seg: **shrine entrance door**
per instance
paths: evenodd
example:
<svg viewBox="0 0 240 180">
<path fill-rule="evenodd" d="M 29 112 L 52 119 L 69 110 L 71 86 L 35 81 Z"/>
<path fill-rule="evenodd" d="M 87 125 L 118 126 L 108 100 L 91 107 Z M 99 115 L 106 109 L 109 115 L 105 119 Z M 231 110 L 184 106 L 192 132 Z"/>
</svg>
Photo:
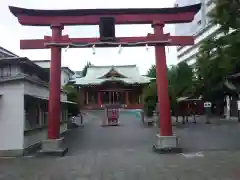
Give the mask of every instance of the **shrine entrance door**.
<svg viewBox="0 0 240 180">
<path fill-rule="evenodd" d="M 103 91 L 102 94 L 102 100 L 103 104 L 125 104 L 125 101 L 124 92 L 116 91 Z"/>
</svg>

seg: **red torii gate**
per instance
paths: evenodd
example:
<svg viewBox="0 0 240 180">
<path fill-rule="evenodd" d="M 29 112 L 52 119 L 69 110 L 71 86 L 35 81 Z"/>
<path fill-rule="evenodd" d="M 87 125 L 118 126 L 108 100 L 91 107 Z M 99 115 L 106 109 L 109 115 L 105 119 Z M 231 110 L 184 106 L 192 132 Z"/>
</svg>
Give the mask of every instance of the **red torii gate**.
<svg viewBox="0 0 240 180">
<path fill-rule="evenodd" d="M 170 110 L 168 91 L 168 84 L 166 74 L 166 63 L 165 46 L 175 46 L 194 45 L 194 37 L 190 36 L 170 36 L 170 34 L 164 34 L 163 29 L 165 24 L 182 23 L 187 23 L 193 21 L 195 14 L 201 9 L 201 4 L 197 4 L 189 6 L 172 8 L 144 9 L 88 9 L 56 10 L 40 10 L 19 8 L 10 6 L 10 11 L 17 17 L 20 24 L 30 26 L 50 26 L 52 30 L 52 36 L 44 36 L 44 39 L 24 40 L 20 40 L 20 49 L 38 49 L 51 48 L 51 54 L 50 81 L 50 87 L 48 121 L 48 140 L 43 145 L 43 150 L 47 152 L 57 151 L 60 143 L 59 137 L 60 117 L 60 85 L 61 53 L 61 48 L 68 47 L 72 48 L 101 47 L 116 47 L 121 46 L 125 47 L 144 46 L 155 46 L 157 84 L 159 109 L 160 115 L 160 135 L 157 135 L 158 139 L 155 148 L 161 150 L 170 149 L 175 149 L 177 146 L 177 138 L 173 135 L 172 130 Z M 149 34 L 143 37 L 117 37 L 106 41 L 100 38 L 71 38 L 67 35 L 62 35 L 63 26 L 76 25 L 97 25 L 103 21 L 103 18 L 110 18 L 115 29 L 115 24 L 151 24 L 154 30 L 154 34 Z M 115 32 L 110 32 L 113 36 L 115 36 Z M 110 27 L 105 27 L 105 32 Z"/>
</svg>

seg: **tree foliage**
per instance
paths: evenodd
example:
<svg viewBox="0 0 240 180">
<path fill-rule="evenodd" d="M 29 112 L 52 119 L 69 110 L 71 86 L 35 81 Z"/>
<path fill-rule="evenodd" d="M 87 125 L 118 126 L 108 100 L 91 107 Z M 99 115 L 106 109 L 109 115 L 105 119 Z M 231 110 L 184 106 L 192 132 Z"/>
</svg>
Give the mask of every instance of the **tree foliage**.
<svg viewBox="0 0 240 180">
<path fill-rule="evenodd" d="M 67 100 L 73 102 L 77 103 L 75 104 L 68 104 L 68 113 L 72 115 L 73 116 L 77 116 L 79 112 L 78 100 L 79 98 L 77 90 L 72 84 L 66 84 L 63 88 L 64 91 L 67 92 Z"/>
<path fill-rule="evenodd" d="M 227 32 L 231 29 L 239 29 L 240 25 L 240 0 L 216 0 L 212 1 L 216 4 L 216 6 L 212 12 L 211 11 L 210 16 L 212 19 L 214 24 L 219 24 L 221 25 L 221 29 Z"/>
<path fill-rule="evenodd" d="M 91 62 L 87 62 L 87 63 L 84 67 L 82 71 L 82 76 L 85 77 L 86 76 L 88 67 L 92 65 L 92 63 Z"/>
<path fill-rule="evenodd" d="M 204 98 L 205 99 L 213 101 L 220 98 L 224 93 L 224 82 L 227 76 L 231 74 L 239 72 L 240 66 L 240 54 L 239 50 L 240 44 L 240 0 L 214 0 L 216 6 L 210 14 L 212 21 L 215 25 L 220 25 L 221 27 L 216 34 L 206 39 L 202 44 L 199 50 L 197 57 L 196 66 L 196 70 L 197 82 L 196 91 L 201 92 Z"/>
<path fill-rule="evenodd" d="M 157 89 L 156 84 L 157 83 L 153 82 L 148 85 L 150 86 L 145 87 L 143 92 L 144 108 L 144 109 L 146 116 L 150 117 L 153 115 L 153 111 L 155 110 L 155 108 L 157 100 Z"/>
<path fill-rule="evenodd" d="M 64 86 L 63 89 L 63 90 L 67 92 L 67 95 L 68 101 L 76 102 L 77 104 L 78 100 L 78 95 L 77 88 L 70 84 L 68 84 Z"/>
<path fill-rule="evenodd" d="M 156 78 L 156 66 L 154 65 L 153 64 L 147 72 L 147 76 L 149 77 Z"/>
<path fill-rule="evenodd" d="M 169 84 L 169 91 L 170 103 L 172 112 L 174 112 L 177 102 L 177 98 L 182 97 L 191 97 L 194 91 L 193 87 L 194 83 L 194 76 L 192 67 L 190 66 L 185 62 L 182 62 L 178 64 L 169 68 L 168 71 L 168 75 L 167 73 Z"/>
<path fill-rule="evenodd" d="M 172 65 L 172 67 L 168 69 L 169 90 L 170 94 L 175 94 L 176 97 L 185 96 L 190 96 L 192 92 L 191 91 L 191 87 L 193 83 L 194 78 L 193 74 L 193 70 L 191 66 L 189 66 L 186 62 L 182 62 L 173 67 Z"/>
<path fill-rule="evenodd" d="M 188 63 L 182 62 L 178 64 L 169 68 L 168 69 L 167 73 L 168 83 L 168 88 L 171 106 L 172 111 L 174 111 L 176 105 L 176 101 L 178 97 L 185 96 L 189 96 L 192 94 L 193 90 L 194 77 L 192 67 L 187 64 Z M 143 97 L 144 101 L 146 115 L 147 113 L 150 117 L 152 114 L 152 112 L 155 108 L 157 100 L 157 87 L 156 82 L 152 82 L 149 86 L 144 89 Z M 152 66 L 149 70 L 147 74 L 151 77 L 154 77 L 154 73 L 156 78 L 156 70 L 155 66 Z"/>
</svg>

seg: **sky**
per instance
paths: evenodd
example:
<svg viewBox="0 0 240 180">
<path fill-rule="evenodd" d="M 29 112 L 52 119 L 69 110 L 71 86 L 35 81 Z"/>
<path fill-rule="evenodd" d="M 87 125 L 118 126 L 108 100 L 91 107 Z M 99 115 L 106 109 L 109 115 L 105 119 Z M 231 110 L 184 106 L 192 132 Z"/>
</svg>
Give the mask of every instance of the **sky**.
<svg viewBox="0 0 240 180">
<path fill-rule="evenodd" d="M 51 31 L 49 27 L 37 27 L 21 26 L 18 22 L 16 17 L 11 14 L 8 8 L 9 5 L 26 8 L 39 9 L 87 9 L 110 8 L 154 8 L 173 7 L 175 0 L 123 0 L 119 1 L 107 0 L 0 0 L 0 37 L 0 46 L 7 49 L 20 56 L 27 57 L 31 60 L 50 60 L 50 49 L 36 50 L 20 50 L 20 39 L 40 39 L 44 37 L 44 35 L 50 35 Z M 88 61 L 95 65 L 129 65 L 136 64 L 138 67 L 141 74 L 145 74 L 150 67 L 155 63 L 155 57 L 154 48 L 149 48 L 147 52 L 145 47 L 136 48 L 130 47 L 132 48 L 123 48 L 121 54 L 118 53 L 119 48 L 96 48 L 96 52 L 94 56 L 91 48 L 63 50 L 62 57 L 62 66 L 66 66 L 75 71 L 81 70 Z M 121 36 L 145 36 L 149 33 L 153 32 L 151 25 L 116 25 L 116 36 L 120 37 Z M 71 37 L 99 37 L 99 31 L 97 26 L 67 26 L 64 28 L 63 35 L 67 34 Z M 176 47 L 166 47 L 167 61 L 168 65 L 176 64 L 177 60 L 176 55 Z M 174 25 L 166 25 L 163 32 L 174 34 Z"/>
</svg>

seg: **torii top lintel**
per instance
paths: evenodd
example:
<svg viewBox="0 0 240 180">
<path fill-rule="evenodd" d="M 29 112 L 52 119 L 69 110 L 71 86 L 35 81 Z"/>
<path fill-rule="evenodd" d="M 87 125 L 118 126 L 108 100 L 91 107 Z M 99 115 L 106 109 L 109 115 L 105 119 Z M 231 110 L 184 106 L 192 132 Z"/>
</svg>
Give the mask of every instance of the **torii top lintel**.
<svg viewBox="0 0 240 180">
<path fill-rule="evenodd" d="M 130 9 L 79 9 L 57 10 L 44 10 L 28 9 L 10 6 L 9 8 L 13 15 L 17 17 L 19 22 L 23 25 L 36 26 L 49 26 L 53 24 L 72 25 L 98 25 L 101 17 L 113 17 L 116 24 L 152 24 L 153 21 L 160 21 L 166 24 L 177 23 L 184 23 L 191 22 L 196 14 L 201 8 L 201 3 L 193 5 L 184 7 L 164 8 L 152 8 Z"/>
</svg>

